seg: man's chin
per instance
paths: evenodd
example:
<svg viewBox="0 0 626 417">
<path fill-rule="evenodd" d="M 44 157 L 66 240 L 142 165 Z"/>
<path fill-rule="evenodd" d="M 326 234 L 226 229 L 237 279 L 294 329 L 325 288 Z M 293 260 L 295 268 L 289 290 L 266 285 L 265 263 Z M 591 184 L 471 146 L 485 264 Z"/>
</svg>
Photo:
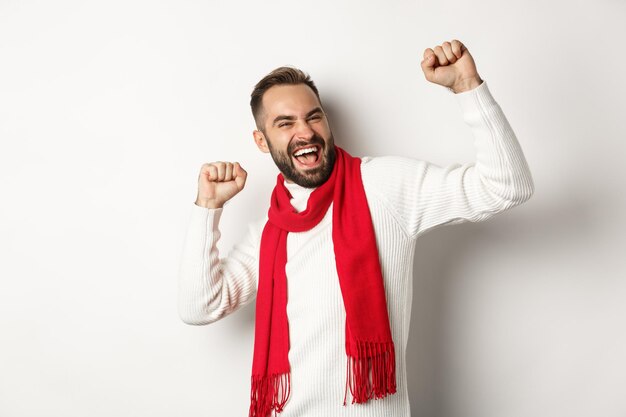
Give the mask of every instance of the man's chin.
<svg viewBox="0 0 626 417">
<path fill-rule="evenodd" d="M 322 178 L 323 167 L 317 167 L 310 170 L 303 171 L 299 170 L 296 171 L 298 175 L 291 175 L 283 173 L 283 176 L 290 181 L 305 188 L 315 188 L 325 183 L 328 178 Z"/>
</svg>

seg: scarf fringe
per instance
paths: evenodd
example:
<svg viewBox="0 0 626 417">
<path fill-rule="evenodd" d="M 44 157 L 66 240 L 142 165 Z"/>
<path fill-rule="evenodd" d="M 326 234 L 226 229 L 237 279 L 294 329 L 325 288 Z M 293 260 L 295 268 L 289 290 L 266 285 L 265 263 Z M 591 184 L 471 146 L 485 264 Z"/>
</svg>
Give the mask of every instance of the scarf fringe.
<svg viewBox="0 0 626 417">
<path fill-rule="evenodd" d="M 346 387 L 344 399 L 344 407 L 346 404 L 347 392 L 349 386 L 352 397 L 352 404 L 365 402 L 372 398 L 378 399 L 386 397 L 387 395 L 396 393 L 395 360 L 395 351 L 393 342 L 376 342 L 356 341 L 357 351 L 356 357 L 348 355 L 347 366 Z"/>
<path fill-rule="evenodd" d="M 268 417 L 274 408 L 275 414 L 282 412 L 290 394 L 290 372 L 279 374 L 274 374 L 267 376 L 252 376 L 251 403 L 249 413 L 249 417 Z"/>
</svg>

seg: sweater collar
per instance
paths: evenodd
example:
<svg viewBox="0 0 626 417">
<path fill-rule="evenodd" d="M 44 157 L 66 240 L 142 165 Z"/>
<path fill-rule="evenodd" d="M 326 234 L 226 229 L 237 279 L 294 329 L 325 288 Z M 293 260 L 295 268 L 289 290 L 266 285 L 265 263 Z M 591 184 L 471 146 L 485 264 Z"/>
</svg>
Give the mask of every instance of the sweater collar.
<svg viewBox="0 0 626 417">
<path fill-rule="evenodd" d="M 305 210 L 307 206 L 308 199 L 313 191 L 317 188 L 309 188 L 303 187 L 295 183 L 288 183 L 285 179 L 283 183 L 292 196 L 290 202 L 297 212 L 301 212 Z"/>
</svg>

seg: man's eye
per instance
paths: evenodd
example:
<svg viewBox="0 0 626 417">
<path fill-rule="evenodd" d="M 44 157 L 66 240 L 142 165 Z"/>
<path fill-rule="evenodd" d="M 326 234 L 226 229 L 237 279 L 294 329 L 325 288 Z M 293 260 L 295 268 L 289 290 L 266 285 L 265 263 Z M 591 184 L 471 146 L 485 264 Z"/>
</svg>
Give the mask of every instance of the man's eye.
<svg viewBox="0 0 626 417">
<path fill-rule="evenodd" d="M 310 120 L 317 120 L 321 119 L 321 115 L 317 115 L 310 117 Z"/>
<path fill-rule="evenodd" d="M 287 123 L 281 123 L 277 126 L 280 127 L 282 127 L 287 126 L 293 124 L 289 122 L 285 122 Z"/>
</svg>

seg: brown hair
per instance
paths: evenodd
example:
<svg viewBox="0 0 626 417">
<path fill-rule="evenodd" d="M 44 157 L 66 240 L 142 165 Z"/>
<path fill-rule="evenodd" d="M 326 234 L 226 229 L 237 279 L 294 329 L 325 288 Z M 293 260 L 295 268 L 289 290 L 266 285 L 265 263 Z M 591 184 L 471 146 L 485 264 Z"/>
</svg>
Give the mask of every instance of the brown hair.
<svg viewBox="0 0 626 417">
<path fill-rule="evenodd" d="M 317 97 L 321 105 L 321 102 L 317 88 L 309 75 L 297 68 L 288 66 L 283 66 L 273 70 L 259 81 L 255 86 L 251 96 L 250 104 L 253 116 L 258 129 L 264 132 L 264 127 L 260 118 L 262 111 L 262 99 L 265 92 L 274 85 L 291 85 L 304 84 L 310 87 Z"/>
</svg>

